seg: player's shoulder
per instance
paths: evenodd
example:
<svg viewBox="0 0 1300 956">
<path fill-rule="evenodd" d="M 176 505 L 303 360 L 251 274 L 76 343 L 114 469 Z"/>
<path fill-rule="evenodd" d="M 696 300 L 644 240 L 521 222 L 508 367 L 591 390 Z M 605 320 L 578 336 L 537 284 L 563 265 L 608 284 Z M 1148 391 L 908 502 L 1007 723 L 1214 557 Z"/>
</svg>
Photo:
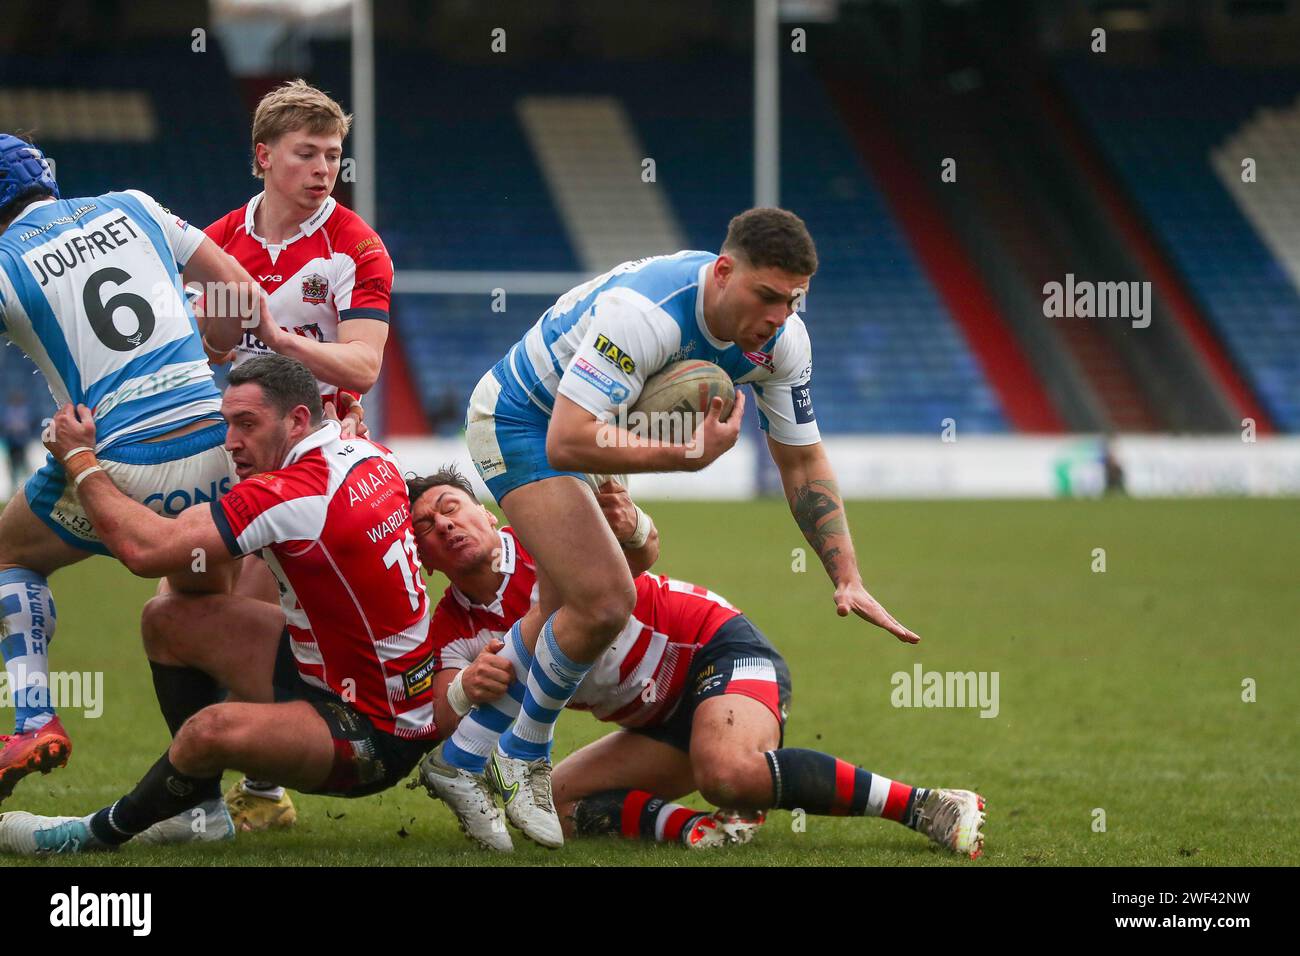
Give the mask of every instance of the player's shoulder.
<svg viewBox="0 0 1300 956">
<path fill-rule="evenodd" d="M 694 299 L 692 293 L 698 285 L 701 268 L 717 258 L 716 254 L 694 250 L 684 250 L 668 255 L 656 256 L 625 263 L 615 268 L 598 296 L 620 300 L 641 311 L 670 308 L 676 299 L 693 307 Z"/>
<path fill-rule="evenodd" d="M 329 463 L 323 450 L 318 447 L 305 452 L 292 462 L 280 468 L 254 475 L 239 482 L 235 487 L 247 491 L 258 489 L 285 499 L 323 495 L 327 489 L 330 479 Z"/>
<path fill-rule="evenodd" d="M 792 312 L 780 330 L 771 347 L 771 353 L 773 364 L 772 377 L 780 379 L 797 378 L 805 374 L 811 374 L 811 362 L 812 358 L 811 341 L 805 322 L 798 313 Z"/>
<path fill-rule="evenodd" d="M 249 202 L 245 203 L 233 209 L 210 224 L 203 231 L 218 244 L 223 247 L 238 235 L 242 231 L 246 233 L 245 227 Z"/>
<path fill-rule="evenodd" d="M 506 525 L 498 530 L 503 540 L 503 544 L 512 551 L 511 555 L 503 556 L 502 565 L 508 564 L 515 565 L 521 564 L 531 570 L 535 567 L 535 561 L 521 541 L 512 526 Z"/>
<path fill-rule="evenodd" d="M 162 208 L 161 204 L 150 194 L 142 190 L 134 188 L 110 191 L 99 198 L 114 202 L 120 202 L 124 199 L 131 199 L 150 207 L 156 206 Z"/>
<path fill-rule="evenodd" d="M 124 190 L 108 192 L 97 198 L 111 206 L 115 206 L 130 212 L 135 212 L 137 207 L 148 217 L 161 222 L 166 217 L 172 216 L 171 211 L 150 194 L 140 189 L 130 188 Z"/>
<path fill-rule="evenodd" d="M 340 204 L 336 204 L 324 226 L 332 247 L 335 252 L 344 254 L 358 263 L 374 257 L 387 256 L 387 251 L 376 229 L 369 224 L 356 212 Z"/>
</svg>

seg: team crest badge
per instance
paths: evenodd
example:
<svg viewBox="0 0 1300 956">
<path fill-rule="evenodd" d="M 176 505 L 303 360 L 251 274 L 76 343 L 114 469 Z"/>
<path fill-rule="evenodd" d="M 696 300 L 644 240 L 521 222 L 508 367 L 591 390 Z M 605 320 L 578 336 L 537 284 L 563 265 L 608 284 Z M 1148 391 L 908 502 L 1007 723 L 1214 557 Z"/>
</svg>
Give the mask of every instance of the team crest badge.
<svg viewBox="0 0 1300 956">
<path fill-rule="evenodd" d="M 302 298 L 305 303 L 324 303 L 328 297 L 329 287 L 327 279 L 322 276 L 314 274 L 303 279 L 302 286 Z"/>
</svg>

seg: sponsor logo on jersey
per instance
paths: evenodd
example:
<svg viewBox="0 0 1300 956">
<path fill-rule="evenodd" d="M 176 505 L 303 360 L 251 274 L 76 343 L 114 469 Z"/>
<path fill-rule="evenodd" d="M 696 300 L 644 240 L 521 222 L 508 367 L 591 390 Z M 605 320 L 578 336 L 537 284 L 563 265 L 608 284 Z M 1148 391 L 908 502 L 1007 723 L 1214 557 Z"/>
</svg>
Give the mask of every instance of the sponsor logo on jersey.
<svg viewBox="0 0 1300 956">
<path fill-rule="evenodd" d="M 266 275 L 258 275 L 258 282 L 271 282 L 278 283 L 283 281 L 283 276 L 280 274 L 270 274 Z"/>
<path fill-rule="evenodd" d="M 605 394 L 615 403 L 622 403 L 629 396 L 629 389 L 618 383 L 582 358 L 578 356 L 573 363 L 571 368 L 575 375 Z"/>
<path fill-rule="evenodd" d="M 601 356 L 612 364 L 625 374 L 633 374 L 636 369 L 636 363 L 621 347 L 611 341 L 605 334 L 601 333 L 595 339 L 594 346 Z"/>
<path fill-rule="evenodd" d="M 387 278 L 380 276 L 374 276 L 362 280 L 357 283 L 355 287 L 356 290 L 369 292 L 386 297 L 389 296 L 391 291 L 390 284 Z"/>
<path fill-rule="evenodd" d="M 30 230 L 19 235 L 18 242 L 25 242 L 29 239 L 37 237 L 54 228 L 61 225 L 75 222 L 97 208 L 92 202 L 79 207 L 70 214 L 56 218 L 38 229 Z"/>
<path fill-rule="evenodd" d="M 697 342 L 692 338 L 669 356 L 666 364 L 671 364 L 685 360 L 691 356 L 697 346 Z"/>
<path fill-rule="evenodd" d="M 431 652 L 425 659 L 408 669 L 403 675 L 403 680 L 408 698 L 412 698 L 426 692 L 431 688 L 434 675 L 438 667 L 438 657 L 436 650 Z"/>
<path fill-rule="evenodd" d="M 329 288 L 328 280 L 324 276 L 317 274 L 313 274 L 304 278 L 302 282 L 302 297 L 304 302 L 317 304 L 325 302 L 328 296 Z"/>
<path fill-rule="evenodd" d="M 769 354 L 764 352 L 745 352 L 744 357 L 753 364 L 763 368 L 769 372 L 774 372 L 775 369 L 773 357 Z"/>
<path fill-rule="evenodd" d="M 355 259 L 363 254 L 366 250 L 376 246 L 382 247 L 381 241 L 377 235 L 373 235 L 364 239 L 357 243 L 353 250 L 352 257 Z"/>
<path fill-rule="evenodd" d="M 809 423 L 815 420 L 811 388 L 811 377 L 804 384 L 794 386 L 791 390 L 794 414 L 796 423 Z"/>
</svg>

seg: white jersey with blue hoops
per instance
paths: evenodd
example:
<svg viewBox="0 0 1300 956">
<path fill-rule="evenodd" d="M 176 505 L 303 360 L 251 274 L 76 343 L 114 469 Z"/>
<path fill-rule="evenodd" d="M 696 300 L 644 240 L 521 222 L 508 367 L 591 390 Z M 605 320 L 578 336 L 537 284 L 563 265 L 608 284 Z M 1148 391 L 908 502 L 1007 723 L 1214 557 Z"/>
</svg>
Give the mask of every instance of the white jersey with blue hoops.
<svg viewBox="0 0 1300 956">
<path fill-rule="evenodd" d="M 220 401 L 196 323 L 183 294 L 180 271 L 205 238 L 203 231 L 177 219 L 144 192 L 129 190 L 96 197 L 40 201 L 28 207 L 0 237 L 0 332 L 25 352 L 42 372 L 57 403 L 84 403 L 94 411 L 98 450 L 158 436 L 195 421 L 219 418 Z"/>
<path fill-rule="evenodd" d="M 811 398 L 812 358 L 809 338 L 803 320 L 793 312 L 774 336 L 757 351 L 747 352 L 736 344 L 719 340 L 708 331 L 703 315 L 704 278 L 718 256 L 709 252 L 686 251 L 624 263 L 565 293 L 493 369 L 502 386 L 501 399 L 517 404 L 530 402 L 549 416 L 557 395 L 563 395 L 599 418 L 612 419 L 620 405 L 634 405 L 647 379 L 674 361 L 700 359 L 721 366 L 736 384 L 752 384 L 763 428 L 773 440 L 786 445 L 807 445 L 820 441 Z"/>
</svg>

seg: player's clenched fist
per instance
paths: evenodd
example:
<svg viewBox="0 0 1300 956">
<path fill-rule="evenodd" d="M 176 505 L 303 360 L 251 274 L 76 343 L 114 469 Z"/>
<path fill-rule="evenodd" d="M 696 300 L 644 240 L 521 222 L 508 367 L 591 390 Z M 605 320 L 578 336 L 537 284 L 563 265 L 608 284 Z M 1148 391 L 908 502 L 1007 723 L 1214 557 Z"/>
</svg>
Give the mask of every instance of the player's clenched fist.
<svg viewBox="0 0 1300 956">
<path fill-rule="evenodd" d="M 353 438 L 367 438 L 370 430 L 364 423 L 364 410 L 359 399 L 350 393 L 340 390 L 335 398 L 324 402 L 323 410 L 325 419 L 340 422 L 340 437 L 344 439 Z M 340 419 L 340 409 L 343 413 Z"/>
<path fill-rule="evenodd" d="M 42 441 L 45 447 L 57 461 L 62 462 L 74 449 L 83 448 L 93 449 L 95 445 L 95 425 L 92 411 L 85 405 L 66 404 L 60 408 L 42 434 Z"/>
<path fill-rule="evenodd" d="M 637 510 L 624 486 L 616 480 L 611 479 L 602 483 L 597 494 L 597 501 L 616 539 L 621 542 L 633 536 L 637 530 L 638 516 Z"/>
<path fill-rule="evenodd" d="M 509 684 L 513 677 L 513 668 L 510 662 L 499 656 L 498 652 L 506 646 L 502 641 L 494 639 L 464 670 L 461 675 L 461 685 L 466 695 L 473 704 L 489 703 L 498 699 L 505 694 Z"/>
<path fill-rule="evenodd" d="M 724 422 L 721 418 L 724 406 L 723 398 L 717 396 L 713 398 L 704 421 L 697 430 L 688 449 L 687 464 L 688 470 L 700 470 L 710 464 L 735 445 L 739 437 L 746 401 L 744 392 L 737 390 L 734 406 Z"/>
</svg>

